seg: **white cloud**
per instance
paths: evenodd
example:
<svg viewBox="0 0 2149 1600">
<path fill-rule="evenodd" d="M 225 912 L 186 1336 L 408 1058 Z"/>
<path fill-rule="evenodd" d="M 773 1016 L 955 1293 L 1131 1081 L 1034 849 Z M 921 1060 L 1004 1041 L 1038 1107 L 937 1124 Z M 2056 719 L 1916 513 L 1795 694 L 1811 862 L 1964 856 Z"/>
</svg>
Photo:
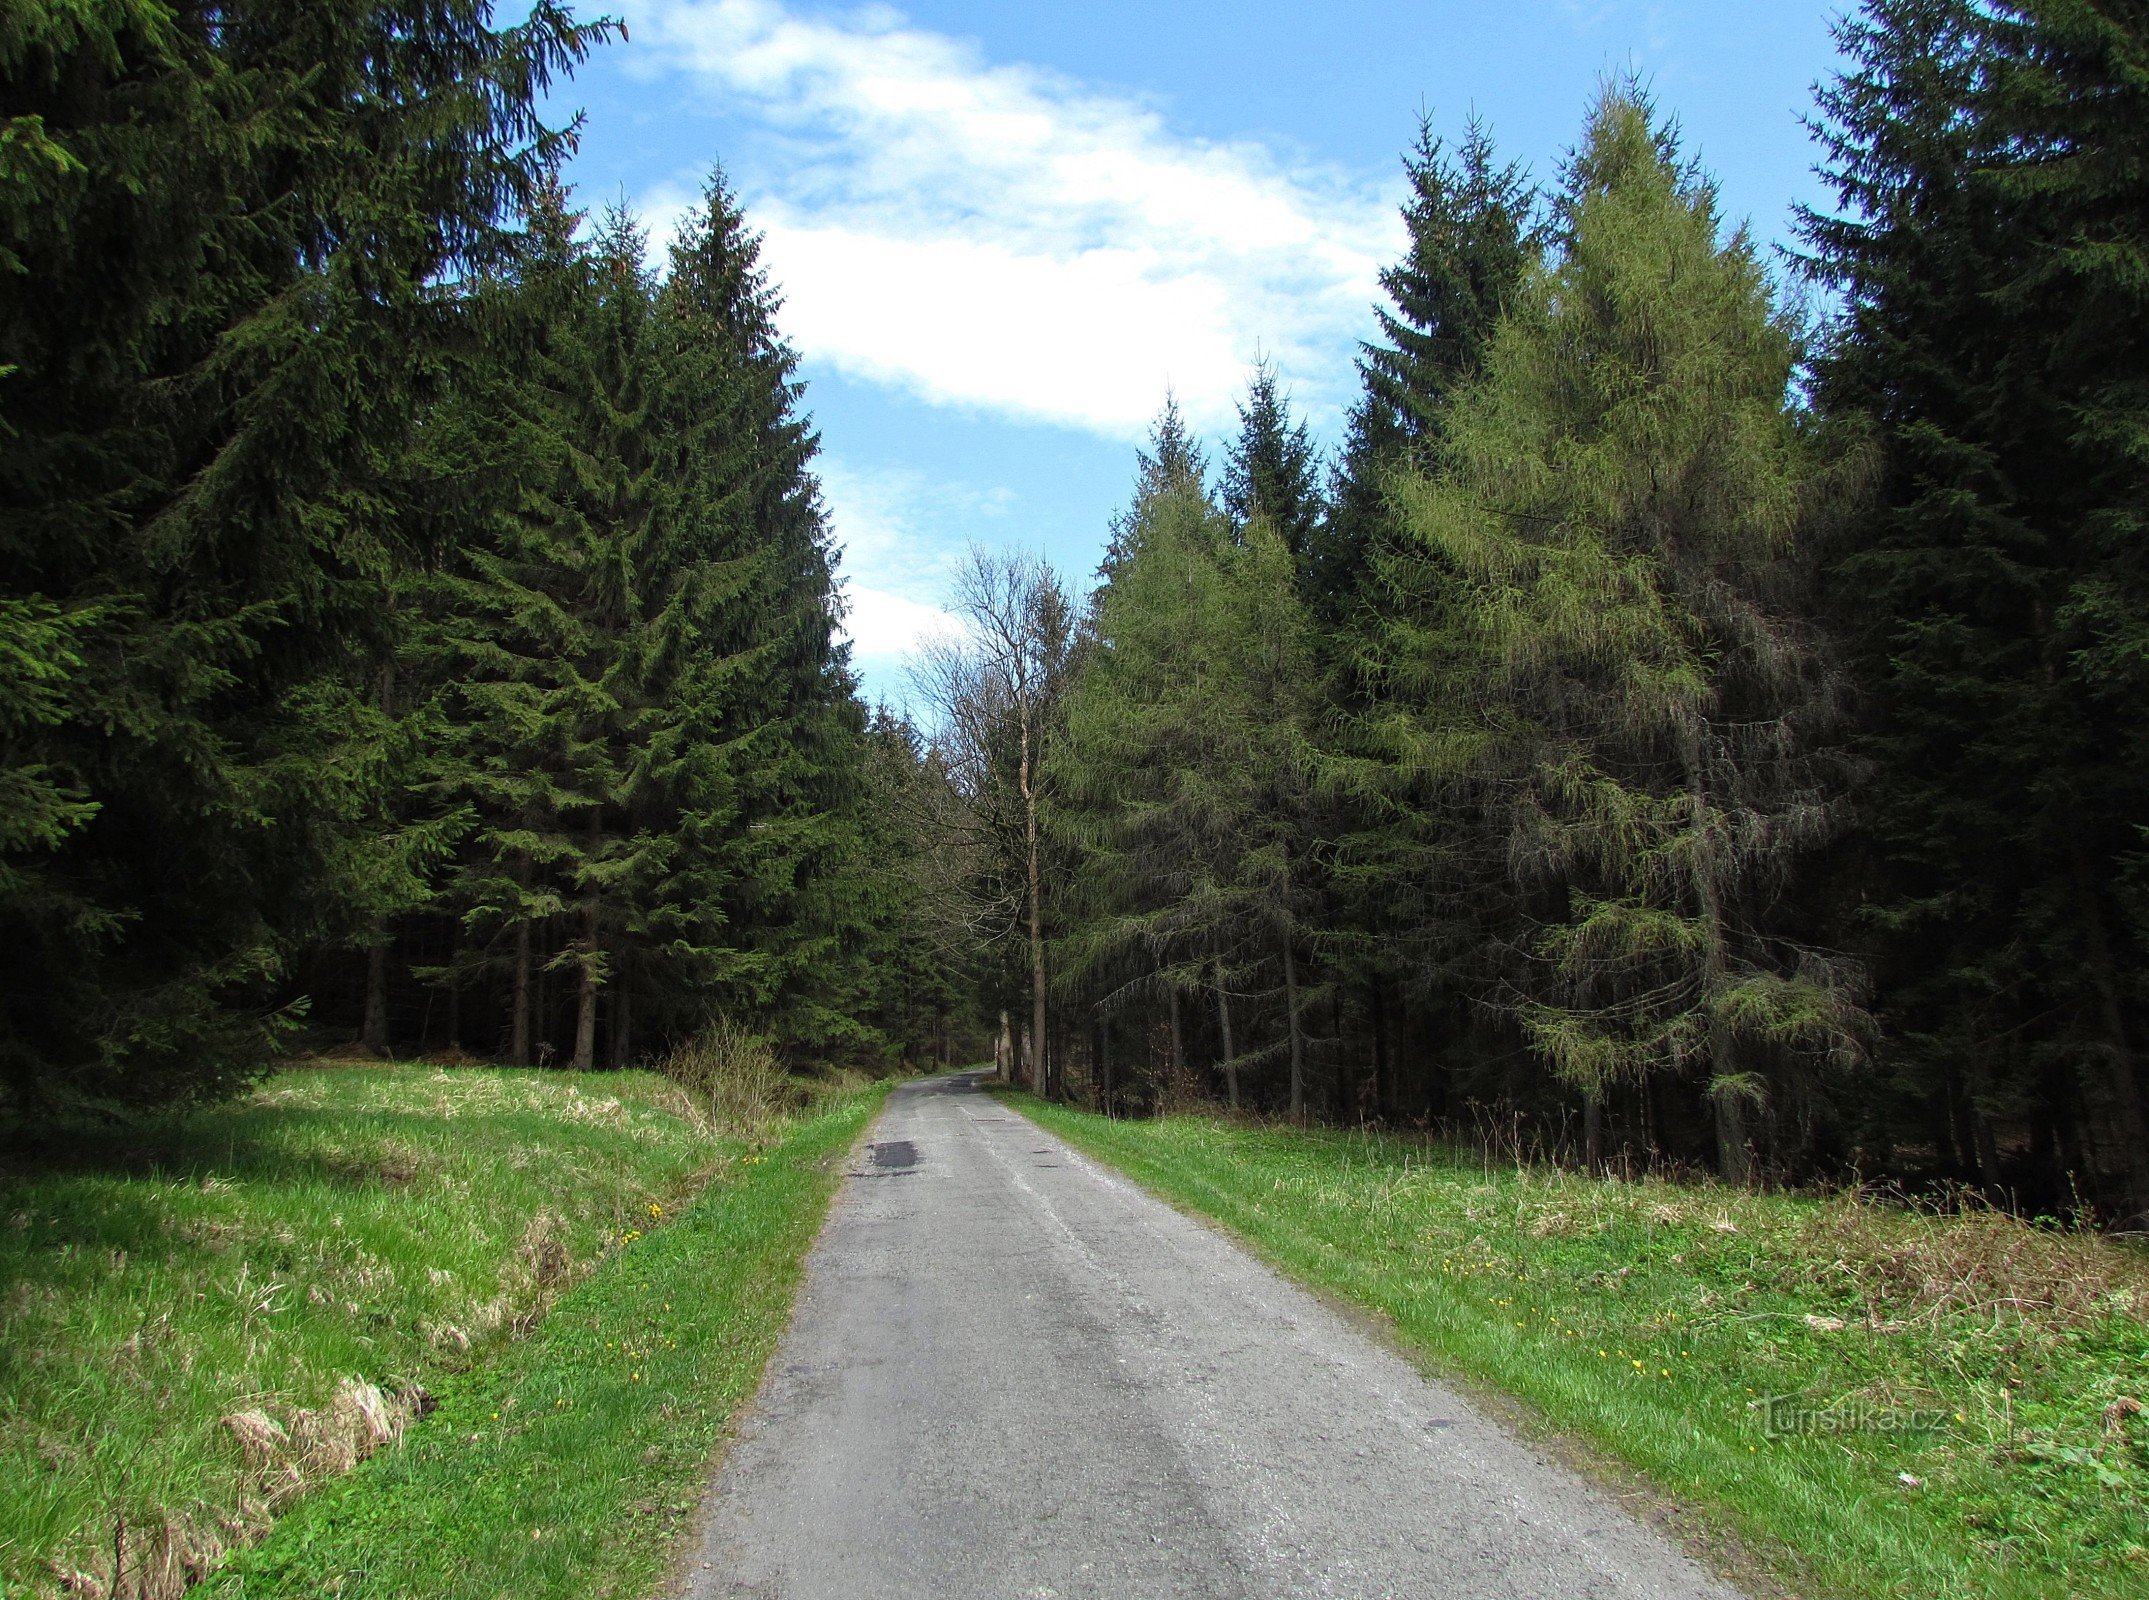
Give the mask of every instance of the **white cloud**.
<svg viewBox="0 0 2149 1600">
<path fill-rule="evenodd" d="M 955 620 L 939 607 L 847 580 L 843 586 L 848 607 L 844 631 L 859 658 L 871 660 L 894 660 L 914 654 L 927 639 L 955 630 Z"/>
<path fill-rule="evenodd" d="M 1377 292 L 1376 271 L 1401 245 L 1393 193 L 1321 168 L 1296 167 L 1255 143 L 1202 141 L 1175 134 L 1155 110 L 1030 66 L 988 63 L 974 45 L 910 26 L 884 7 L 832 19 L 798 17 L 773 0 L 647 0 L 628 7 L 638 71 L 685 71 L 730 110 L 747 109 L 775 135 L 747 190 L 773 273 L 786 295 L 785 328 L 810 355 L 857 376 L 945 402 L 1138 438 L 1170 385 L 1198 427 L 1224 426 L 1256 353 L 1270 354 L 1311 408 L 1332 411 L 1348 395 L 1351 354 Z M 659 230 L 683 197 L 671 190 L 644 197 Z"/>
<path fill-rule="evenodd" d="M 859 659 L 889 662 L 912 654 L 932 636 L 960 629 L 961 623 L 938 603 L 964 544 L 952 525 L 968 528 L 1002 514 L 1014 500 L 1010 490 L 932 481 L 910 469 L 861 469 L 832 457 L 823 459 L 818 469 L 833 534 L 843 550 L 842 582 L 849 609 L 844 628 Z"/>
</svg>

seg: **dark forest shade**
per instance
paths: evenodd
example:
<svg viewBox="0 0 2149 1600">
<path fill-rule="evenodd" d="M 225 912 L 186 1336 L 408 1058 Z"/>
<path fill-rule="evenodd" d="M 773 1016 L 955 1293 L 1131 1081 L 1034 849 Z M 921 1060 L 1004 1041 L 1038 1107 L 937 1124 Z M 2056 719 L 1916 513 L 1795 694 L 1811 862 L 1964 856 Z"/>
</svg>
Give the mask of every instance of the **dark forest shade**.
<svg viewBox="0 0 2149 1600">
<path fill-rule="evenodd" d="M 855 975 L 903 862 L 869 856 L 891 758 L 873 752 L 836 633 L 838 597 L 797 381 L 751 232 L 719 182 L 655 282 L 631 217 L 609 215 L 586 241 L 554 176 L 569 137 L 537 120 L 538 97 L 607 33 L 550 4 L 502 29 L 485 4 L 30 8 L 0 32 L 11 124 L 0 258 L 0 925 L 11 953 L 0 996 L 0 1075 L 15 1109 L 162 1101 L 243 1081 L 303 1019 L 378 1048 L 455 1043 L 519 1058 L 617 1062 L 732 1010 L 802 1048 L 896 1049 L 872 1023 L 883 993 Z"/>
<path fill-rule="evenodd" d="M 2129 5 L 1878 0 L 1842 34 L 1854 65 L 1824 97 L 1824 149 L 1845 211 L 1806 221 L 1816 266 L 1845 298 L 1845 315 L 1819 366 L 1818 398 L 1832 411 L 1869 422 L 1883 467 L 1881 494 L 1834 563 L 1828 609 L 1854 660 L 1874 781 L 1864 792 L 1865 879 L 1851 928 L 1871 944 L 1890 1041 L 1870 1135 L 1884 1153 L 1891 1129 L 1912 1128 L 1968 1176 L 2051 1187 L 2065 1168 L 2119 1168 L 2136 1207 L 2149 1207 L 2149 1137 L 2142 1064 L 2148 912 L 2141 873 L 2149 791 L 2144 515 L 2149 500 L 2141 447 L 2149 402 L 2149 225 L 2138 174 L 2149 153 L 2149 18 Z M 2033 1172 L 2019 1173 L 2000 1147 L 2027 1135 Z"/>
<path fill-rule="evenodd" d="M 328 933 L 353 893 L 337 874 L 358 859 L 349 835 L 377 778 L 374 660 L 393 573 L 416 556 L 395 513 L 395 459 L 447 360 L 483 333 L 442 285 L 509 259 L 512 220 L 564 144 L 535 114 L 537 96 L 600 36 L 549 4 L 505 30 L 477 2 L 405 7 L 267 2 L 208 7 L 18 7 L 0 33 L 0 71 L 11 117 L 0 229 L 0 609 L 0 920 L 10 957 L 0 985 L 0 1070 L 18 1100 L 65 1093 L 152 1099 L 228 1081 L 261 1061 L 288 1016 L 272 999 L 297 944 Z"/>
</svg>

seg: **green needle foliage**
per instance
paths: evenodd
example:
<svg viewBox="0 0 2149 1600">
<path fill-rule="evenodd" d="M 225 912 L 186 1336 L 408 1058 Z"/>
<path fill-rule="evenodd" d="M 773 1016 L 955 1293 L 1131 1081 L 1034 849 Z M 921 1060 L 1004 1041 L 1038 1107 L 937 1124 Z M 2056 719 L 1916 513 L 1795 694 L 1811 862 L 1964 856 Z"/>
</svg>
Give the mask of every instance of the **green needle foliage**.
<svg viewBox="0 0 2149 1600">
<path fill-rule="evenodd" d="M 1816 266 L 1846 297 L 1846 317 L 1819 370 L 1821 399 L 1873 426 L 1884 461 L 1882 493 L 1839 557 L 1831 596 L 1867 706 L 1863 743 L 1877 770 L 1867 803 L 1875 895 L 1867 913 L 1882 997 L 1895 1035 L 1891 1094 L 1874 1106 L 1873 1142 L 1933 1145 L 1955 1171 L 2003 1182 L 2000 1130 L 2026 1129 L 2037 1183 L 2098 1164 L 2082 1141 L 2108 1136 L 2132 1212 L 2149 1208 L 2149 1090 L 2140 1060 L 2146 940 L 2141 823 L 2149 811 L 2144 711 L 2144 424 L 2149 421 L 2146 225 L 2135 173 L 2149 150 L 2149 22 L 2134 5 L 1876 0 L 1842 35 L 1853 65 L 1823 100 L 1823 145 L 1845 212 L 1806 222 Z"/>
<path fill-rule="evenodd" d="M 573 132 L 543 122 L 537 101 L 610 31 L 546 2 L 502 28 L 488 4 L 246 3 L 212 8 L 28 6 L 1 23 L 0 272 L 0 923 L 14 956 L 0 985 L 0 1104 L 16 1116 L 160 1102 L 229 1088 L 260 1070 L 303 1023 L 368 1047 L 473 1045 L 517 1062 L 621 1063 L 731 1013 L 795 1048 L 900 1055 L 874 1018 L 895 995 L 854 971 L 909 864 L 870 853 L 871 756 L 842 644 L 832 555 L 795 366 L 751 230 L 719 180 L 658 275 L 623 210 L 588 228 L 556 177 Z"/>
<path fill-rule="evenodd" d="M 1281 990 L 1286 1002 L 1287 1100 L 1294 1113 L 1304 1110 L 1301 961 L 1311 878 L 1309 816 L 1314 701 L 1310 638 L 1297 590 L 1295 555 L 1259 500 L 1242 527 L 1212 505 L 1193 462 L 1174 446 L 1175 413 L 1166 411 L 1133 508 L 1117 529 L 1117 568 L 1093 601 L 1092 638 L 1068 706 L 1066 736 L 1057 752 L 1065 821 L 1087 853 L 1083 869 L 1091 893 L 1077 936 L 1077 968 L 1095 988 L 1141 984 L 1169 998 L 1215 986 L 1225 1034 L 1233 998 L 1252 991 Z M 1261 1058 L 1238 1038 L 1220 1063 L 1232 1102 L 1238 1102 L 1241 1063 Z M 1276 412 L 1273 388 L 1258 378 L 1253 406 Z M 1273 434 L 1288 442 L 1294 432 L 1278 422 Z"/>
<path fill-rule="evenodd" d="M 1353 412 L 1327 515 L 1318 528 L 1307 559 L 1309 602 L 1323 622 L 1335 625 L 1350 615 L 1386 525 L 1384 475 L 1401 460 L 1438 440 L 1443 412 L 1454 391 L 1477 373 L 1492 332 L 1542 250 L 1535 190 L 1517 166 L 1499 164 L 1488 130 L 1473 117 L 1459 153 L 1451 158 L 1426 117 L 1403 164 L 1411 192 L 1402 212 L 1410 241 L 1406 258 L 1380 274 L 1389 305 L 1375 308 L 1382 341 L 1363 345 L 1359 363 L 1365 391 Z"/>
<path fill-rule="evenodd" d="M 1530 284 L 1486 351 L 1484 374 L 1447 412 L 1438 472 L 1400 477 L 1394 491 L 1404 535 L 1386 570 L 1399 598 L 1433 597 L 1421 623 L 1402 613 L 1395 642 L 1423 689 L 1410 740 L 1437 775 L 1477 799 L 1476 820 L 1504 841 L 1504 874 L 1529 896 L 1487 1002 L 1512 1014 L 1532 1049 L 1593 1108 L 1610 1086 L 1683 1076 L 1705 1085 L 1717 1111 L 1718 1161 L 1727 1176 L 1745 1175 L 1745 1105 L 1766 1105 L 1770 1078 L 1851 1053 L 1859 1025 L 1849 975 L 1768 923 L 1770 889 L 1837 825 L 1822 736 L 1830 691 L 1810 641 L 1789 609 L 1806 525 L 1828 507 L 1832 484 L 1785 405 L 1795 346 L 1742 234 L 1720 245 L 1713 192 L 1679 168 L 1670 140 L 1635 93 L 1613 89 L 1599 102 L 1559 200 L 1560 260 Z"/>
<path fill-rule="evenodd" d="M 217 1088 L 261 1063 L 290 1019 L 273 999 L 298 943 L 321 933 L 338 871 L 360 859 L 341 838 L 365 808 L 371 728 L 348 726 L 358 659 L 374 657 L 392 573 L 411 551 L 393 511 L 393 467 L 414 414 L 475 327 L 443 285 L 506 259 L 513 216 L 565 144 L 537 112 L 538 96 L 604 34 L 548 2 L 505 29 L 478 0 L 403 7 L 252 1 L 218 8 L 17 6 L 0 29 L 0 71 L 9 111 L 0 164 L 0 614 L 5 614 L 0 919 L 12 957 L 0 996 L 0 1076 L 18 1105 L 88 1098 L 137 1102 Z"/>
</svg>

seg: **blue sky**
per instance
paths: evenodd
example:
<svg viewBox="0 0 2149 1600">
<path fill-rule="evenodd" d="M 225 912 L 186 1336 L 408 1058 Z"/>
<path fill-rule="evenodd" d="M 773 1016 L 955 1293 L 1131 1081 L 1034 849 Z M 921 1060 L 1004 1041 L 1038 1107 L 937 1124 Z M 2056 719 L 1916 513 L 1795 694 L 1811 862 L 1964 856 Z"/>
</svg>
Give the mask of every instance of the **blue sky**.
<svg viewBox="0 0 2149 1600">
<path fill-rule="evenodd" d="M 591 206 L 623 196 L 662 239 L 718 161 L 762 230 L 823 441 L 822 476 L 846 572 L 855 659 L 869 696 L 904 697 L 903 656 L 939 619 L 950 569 L 969 544 L 1040 549 L 1085 586 L 1167 384 L 1210 440 L 1226 436 L 1250 364 L 1265 354 L 1324 441 L 1333 442 L 1353 390 L 1356 341 L 1371 335 L 1376 271 L 1399 253 L 1400 155 L 1422 106 L 1451 138 L 1475 111 L 1507 155 L 1548 177 L 1575 136 L 1592 90 L 1608 71 L 1639 71 L 1721 186 L 1726 212 L 1772 242 L 1788 239 L 1791 204 L 1821 198 L 1802 116 L 1835 58 L 1828 26 L 1843 6 L 1795 0 L 1518 0 L 1499 6 L 1444 0 L 1042 5 L 925 0 L 899 8 L 769 0 L 624 0 L 630 39 L 599 52 L 560 97 L 588 114 L 572 176 Z"/>
</svg>

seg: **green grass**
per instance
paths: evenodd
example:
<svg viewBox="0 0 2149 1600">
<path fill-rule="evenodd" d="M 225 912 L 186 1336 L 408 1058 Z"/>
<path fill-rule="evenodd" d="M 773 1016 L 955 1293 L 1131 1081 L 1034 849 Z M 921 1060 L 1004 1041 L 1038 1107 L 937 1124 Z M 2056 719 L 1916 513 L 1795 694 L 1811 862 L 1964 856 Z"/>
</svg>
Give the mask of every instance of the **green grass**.
<svg viewBox="0 0 2149 1600">
<path fill-rule="evenodd" d="M 1979 1599 L 2149 1596 L 2149 1418 L 2126 1402 L 2149 1402 L 2149 1272 L 2136 1248 L 2066 1236 L 1989 1214 L 1941 1217 L 1846 1197 L 1800 1198 L 1490 1165 L 1417 1142 L 1348 1132 L 1255 1128 L 1195 1117 L 1116 1123 L 1019 1095 L 1016 1103 L 1047 1127 L 1187 1209 L 1221 1221 L 1298 1279 L 1389 1318 L 1401 1344 L 1435 1370 L 1477 1381 L 1517 1398 L 1544 1423 L 1644 1472 L 1661 1490 L 1734 1534 L 1800 1594 Z M 1795 1396 L 1814 1431 L 1770 1429 L 1766 1399 Z"/>
<path fill-rule="evenodd" d="M 678 1250 L 723 1243 L 727 1206 L 766 1223 L 786 1205 L 817 1217 L 816 1176 L 786 1177 L 796 1151 L 841 1136 L 866 1113 L 856 1096 L 761 1151 L 713 1133 L 672 1086 L 655 1076 L 371 1066 L 286 1072 L 244 1099 L 148 1129 L 44 1149 L 0 1167 L 0 1576 L 5 1592 L 53 1593 L 68 1573 L 102 1591 L 123 1554 L 123 1593 L 166 1594 L 260 1536 L 278 1513 L 317 1516 L 324 1502 L 299 1496 L 402 1427 L 435 1394 L 443 1406 L 345 1485 L 429 1448 L 485 1388 L 559 1340 L 554 1324 L 577 1304 L 597 1303 Z M 783 1315 L 756 1286 L 731 1328 L 747 1347 Z M 693 1305 L 699 1317 L 729 1270 L 717 1268 Z"/>
<path fill-rule="evenodd" d="M 513 1597 L 517 1600 L 644 1595 L 664 1573 L 703 1493 L 714 1450 L 737 1404 L 751 1394 L 785 1322 L 802 1264 L 838 1179 L 842 1159 L 882 1097 L 873 1090 L 847 1093 L 788 1126 L 776 1141 L 747 1156 L 670 1224 L 639 1239 L 558 1304 L 529 1340 L 484 1369 L 442 1386 L 438 1407 L 401 1444 L 301 1504 L 258 1549 L 237 1559 L 208 1591 L 221 1596 Z"/>
</svg>

